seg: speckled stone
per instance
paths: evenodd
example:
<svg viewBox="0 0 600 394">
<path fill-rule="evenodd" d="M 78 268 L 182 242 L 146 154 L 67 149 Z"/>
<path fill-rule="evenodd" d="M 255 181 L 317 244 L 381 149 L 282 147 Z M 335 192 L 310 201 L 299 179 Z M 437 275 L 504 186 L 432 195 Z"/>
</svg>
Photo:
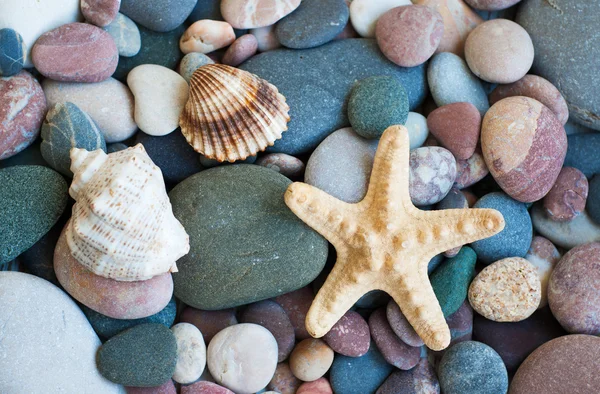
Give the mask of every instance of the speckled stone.
<svg viewBox="0 0 600 394">
<path fill-rule="evenodd" d="M 589 198 L 587 199 L 587 203 L 585 207 L 589 216 L 595 222 L 600 224 L 600 176 L 596 175 L 589 181 Z"/>
<path fill-rule="evenodd" d="M 470 285 L 468 294 L 470 303 L 474 310 L 487 319 L 499 322 L 514 322 L 523 320 L 530 316 L 538 308 L 541 298 L 541 284 L 536 267 L 523 258 L 514 257 L 500 260 L 486 267 L 478 274 Z"/>
<path fill-rule="evenodd" d="M 395 368 L 387 363 L 374 344 L 372 344 L 367 353 L 360 357 L 350 357 L 342 355 L 336 355 L 330 373 L 330 382 L 334 393 L 357 394 L 374 393 Z"/>
<path fill-rule="evenodd" d="M 554 220 L 559 221 L 567 221 L 571 220 L 581 213 L 586 207 L 586 202 L 588 195 L 589 186 L 588 181 L 584 174 L 576 168 L 570 167 L 563 167 L 560 172 L 555 183 L 543 200 L 544 207 L 548 216 Z M 592 213 L 588 203 L 588 212 Z"/>
<path fill-rule="evenodd" d="M 222 63 L 228 65 L 236 67 L 251 57 L 255 55 L 258 49 L 258 42 L 255 36 L 251 34 L 246 34 L 236 39 L 228 48 L 222 58 Z"/>
<path fill-rule="evenodd" d="M 300 0 L 288 0 L 284 1 L 278 0 L 222 0 L 220 8 L 223 18 L 235 28 L 240 29 L 249 29 L 269 26 L 274 24 L 287 15 L 297 9 L 300 4 Z"/>
<path fill-rule="evenodd" d="M 482 152 L 478 149 L 468 160 L 457 160 L 457 175 L 453 186 L 461 190 L 466 188 L 475 184 L 484 178 L 490 173 L 485 162 Z"/>
<path fill-rule="evenodd" d="M 181 386 L 181 394 L 234 394 L 234 392 L 229 390 L 226 388 L 215 383 L 206 381 L 200 381 L 191 385 L 185 386 Z"/>
<path fill-rule="evenodd" d="M 522 0 L 465 0 L 465 2 L 474 8 L 478 10 L 493 11 L 503 10 L 512 6 L 520 2 Z"/>
<path fill-rule="evenodd" d="M 180 318 L 181 322 L 186 322 L 195 325 L 202 333 L 205 343 L 209 343 L 215 335 L 223 329 L 238 323 L 234 309 L 228 309 L 213 311 L 206 311 L 187 306 L 181 314 Z"/>
<path fill-rule="evenodd" d="M 435 294 L 439 302 L 445 317 L 450 316 L 458 310 L 467 297 L 468 288 L 475 273 L 475 267 L 477 256 L 473 249 L 464 246 L 456 256 L 449 259 L 432 273 L 430 280 Z"/>
<path fill-rule="evenodd" d="M 445 352 L 438 369 L 438 376 L 442 392 L 446 394 L 468 394 L 491 393 L 506 393 L 508 388 L 508 378 L 506 369 L 500 356 L 490 347 L 482 343 L 473 341 L 466 341 L 454 345 Z"/>
<path fill-rule="evenodd" d="M 108 26 L 116 17 L 120 8 L 121 0 L 81 0 L 80 7 L 83 15 L 86 21 L 100 27 Z"/>
<path fill-rule="evenodd" d="M 445 197 L 451 188 L 456 178 L 456 161 L 452 153 L 444 148 L 438 147 L 423 147 L 413 150 L 410 154 L 410 168 L 409 187 L 412 203 L 418 206 L 429 205 L 437 203 Z"/>
<path fill-rule="evenodd" d="M 377 390 L 375 394 L 401 394 L 405 393 L 416 394 L 439 394 L 440 390 L 439 383 L 434 369 L 426 358 L 421 358 L 415 368 L 408 371 L 394 371 Z"/>
<path fill-rule="evenodd" d="M 372 338 L 385 360 L 390 364 L 402 370 L 409 370 L 416 366 L 420 358 L 421 350 L 419 347 L 413 347 L 406 344 L 395 334 L 387 320 L 386 313 L 386 308 L 379 308 L 372 313 L 369 318 L 369 326 Z"/>
<path fill-rule="evenodd" d="M 600 243 L 594 242 L 575 247 L 565 254 L 552 272 L 548 286 L 548 301 L 553 314 L 562 326 L 569 332 L 596 335 L 600 335 Z"/>
<path fill-rule="evenodd" d="M 313 381 L 318 379 L 325 375 L 332 365 L 334 358 L 334 351 L 321 339 L 310 338 L 304 340 L 297 344 L 290 356 L 289 364 L 294 376 L 303 381 Z"/>
<path fill-rule="evenodd" d="M 560 253 L 551 241 L 541 236 L 535 236 L 532 241 L 530 248 L 525 258 L 528 261 L 537 268 L 538 275 L 540 279 L 541 287 L 541 300 L 538 309 L 545 307 L 548 303 L 547 292 L 548 283 L 553 269 L 561 258 L 562 257 Z"/>
<path fill-rule="evenodd" d="M 427 120 L 428 129 L 440 144 L 446 148 L 454 155 L 456 159 L 465 160 L 469 159 L 474 153 L 479 140 L 481 125 L 481 116 L 477 108 L 470 103 L 462 102 L 464 103 L 454 103 L 442 106 L 436 109 L 428 115 Z"/>
<path fill-rule="evenodd" d="M 309 309 L 314 299 L 314 294 L 310 286 L 307 286 L 291 292 L 277 296 L 274 300 L 281 305 L 286 312 L 294 329 L 295 335 L 297 340 L 301 340 L 311 338 L 305 326 L 305 320 Z"/>
<path fill-rule="evenodd" d="M 194 72 L 199 68 L 205 65 L 210 64 L 214 64 L 213 60 L 205 54 L 197 52 L 192 52 L 184 56 L 179 66 L 179 72 L 182 77 L 189 83 Z"/>
<path fill-rule="evenodd" d="M 282 153 L 269 153 L 259 157 L 256 161 L 255 164 L 271 169 L 289 178 L 295 178 L 302 177 L 304 173 L 305 167 L 304 163 L 299 159 L 293 156 Z"/>
<path fill-rule="evenodd" d="M 408 345 L 410 346 L 417 347 L 421 346 L 425 343 L 422 340 L 408 321 L 397 304 L 393 299 L 388 302 L 386 309 L 386 314 L 387 320 L 391 328 L 398 338 Z"/>
<path fill-rule="evenodd" d="M 274 374 L 271 380 L 266 388 L 273 391 L 268 391 L 270 392 L 282 394 L 295 394 L 302 382 L 293 374 L 289 364 L 286 362 L 282 362 L 278 364 Z M 259 393 L 266 393 L 263 388 Z"/>
<path fill-rule="evenodd" d="M 172 376 L 173 380 L 181 384 L 189 384 L 198 380 L 204 371 L 206 364 L 206 346 L 201 333 L 194 325 L 188 323 L 182 322 L 171 327 L 171 331 L 175 337 L 177 344 L 177 360 L 175 370 Z"/>
<path fill-rule="evenodd" d="M 335 352 L 348 357 L 360 357 L 366 354 L 370 348 L 370 332 L 368 324 L 361 315 L 354 311 L 349 310 L 342 317 L 323 338 L 325 341 Z"/>
<path fill-rule="evenodd" d="M 236 38 L 235 33 L 231 25 L 224 21 L 204 20 L 199 20 L 190 26 L 181 37 L 179 44 L 180 50 L 186 54 L 193 52 L 200 52 L 206 54 L 212 53 L 215 51 L 228 46 L 234 42 Z"/>
<path fill-rule="evenodd" d="M 376 2 L 369 0 L 349 0 L 350 18 L 351 24 L 359 35 L 366 38 L 375 38 L 376 24 L 380 17 L 393 8 L 412 4 L 410 0 L 380 0 Z"/>
<path fill-rule="evenodd" d="M 537 348 L 523 363 L 515 375 L 511 383 L 510 394 L 529 394 L 534 392 L 547 393 L 594 393 L 596 388 L 600 386 L 600 359 L 597 355 L 600 351 L 600 338 L 588 335 L 568 335 L 550 341 Z"/>
<path fill-rule="evenodd" d="M 301 384 L 295 394 L 333 394 L 333 391 L 329 382 L 326 378 L 320 378 L 312 382 L 306 382 Z"/>
<path fill-rule="evenodd" d="M 9 28 L 0 29 L 0 77 L 6 78 L 15 75 L 20 72 L 23 68 L 27 51 L 23 39 L 19 33 L 13 29 Z"/>
<path fill-rule="evenodd" d="M 195 6 L 198 0 L 148 0 L 141 2 L 134 0 L 121 0 L 120 12 L 126 15 L 132 19 L 137 23 L 151 30 L 158 32 L 169 32 L 181 25 L 191 13 Z"/>
<path fill-rule="evenodd" d="M 572 220 L 564 222 L 559 222 L 549 218 L 541 203 L 535 203 L 531 209 L 531 217 L 535 231 L 547 238 L 557 246 L 570 249 L 583 244 L 591 242 L 600 242 L 600 226 L 592 220 L 586 211 L 584 211 Z"/>
<path fill-rule="evenodd" d="M 123 57 L 131 57 L 137 55 L 141 48 L 141 37 L 140 32 L 136 24 L 128 17 L 120 13 L 118 13 L 115 19 L 108 25 L 103 28 L 106 32 L 110 34 L 115 42 L 120 56 Z"/>
</svg>

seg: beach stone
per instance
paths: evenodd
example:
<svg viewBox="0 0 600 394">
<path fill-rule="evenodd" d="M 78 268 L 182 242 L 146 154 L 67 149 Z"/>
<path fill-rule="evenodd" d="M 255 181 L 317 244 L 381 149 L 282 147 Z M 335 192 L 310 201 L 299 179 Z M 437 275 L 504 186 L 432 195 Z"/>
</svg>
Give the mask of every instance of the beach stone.
<svg viewBox="0 0 600 394">
<path fill-rule="evenodd" d="M 369 309 L 374 309 L 386 305 L 391 298 L 386 292 L 379 290 L 371 290 L 358 299 L 354 305 L 356 308 Z"/>
<path fill-rule="evenodd" d="M 200 20 L 191 25 L 182 36 L 179 42 L 179 46 L 181 51 L 186 54 L 193 52 L 198 52 L 206 54 L 228 46 L 234 42 L 236 37 L 232 27 L 227 22 L 210 20 Z"/>
<path fill-rule="evenodd" d="M 50 164 L 52 168 L 69 177 L 74 176 L 70 169 L 71 164 L 70 151 L 73 147 L 92 151 L 100 149 L 106 152 L 106 144 L 103 136 L 101 132 L 89 116 L 82 111 L 74 104 L 68 102 L 56 104 L 48 113 L 42 127 L 41 135 L 43 140 L 40 148 L 42 156 Z"/>
<path fill-rule="evenodd" d="M 123 57 L 131 57 L 137 55 L 141 48 L 141 37 L 140 32 L 136 24 L 128 17 L 120 13 L 118 13 L 114 20 L 103 28 L 108 33 L 109 33 L 115 42 L 120 56 Z"/>
<path fill-rule="evenodd" d="M 563 127 L 553 113 L 541 103 L 533 99 L 525 97 L 509 97 L 494 104 L 484 117 L 481 132 L 481 144 L 484 157 L 492 176 L 505 192 L 517 200 L 524 202 L 534 202 L 545 196 L 554 184 L 562 168 L 567 149 L 567 138 Z M 548 158 L 540 161 L 540 156 Z"/>
<path fill-rule="evenodd" d="M 189 87 L 185 80 L 178 73 L 163 66 L 149 64 L 136 67 L 128 74 L 127 83 L 135 98 L 135 121 L 139 128 L 147 134 L 154 136 L 164 136 L 178 128 L 180 115 L 189 97 Z"/>
<path fill-rule="evenodd" d="M 272 390 L 267 392 L 264 389 L 259 392 L 265 394 L 269 393 L 290 394 L 295 394 L 298 388 L 302 382 L 294 376 L 291 369 L 287 362 L 282 362 L 278 364 L 274 374 L 271 380 L 267 386 L 267 389 Z"/>
<path fill-rule="evenodd" d="M 282 153 L 269 153 L 260 157 L 256 160 L 255 164 L 271 169 L 289 178 L 296 178 L 304 176 L 305 165 L 301 160 L 293 156 Z"/>
<path fill-rule="evenodd" d="M 372 338 L 385 360 L 390 364 L 402 370 L 409 370 L 416 366 L 420 358 L 421 350 L 419 347 L 413 347 L 406 344 L 395 334 L 387 320 L 385 308 L 380 308 L 371 313 L 369 320 L 369 326 Z"/>
<path fill-rule="evenodd" d="M 394 371 L 377 390 L 375 394 L 398 394 L 403 393 L 436 394 L 440 393 L 439 383 L 434 369 L 426 358 L 421 358 L 416 367 L 407 371 Z"/>
<path fill-rule="evenodd" d="M 97 358 L 98 369 L 103 376 L 116 383 L 128 386 L 145 387 L 152 387 L 159 386 L 170 380 L 175 370 L 177 359 L 177 345 L 176 338 L 172 332 L 162 324 L 148 323 L 133 327 L 115 336 L 102 345 L 98 351 Z"/>
<path fill-rule="evenodd" d="M 65 209 L 67 201 L 67 184 L 59 174 L 48 168 L 40 166 L 15 166 L 0 170 L 0 217 L 0 264 L 8 262 L 12 260 L 32 246 L 53 227 Z"/>
<path fill-rule="evenodd" d="M 65 223 L 66 216 L 64 213 L 58 220 L 55 225 L 32 246 L 30 247 L 20 255 L 18 260 L 20 264 L 26 268 L 26 272 L 46 280 L 61 288 L 60 284 L 57 279 L 54 270 L 53 259 L 55 247 Z M 70 210 L 65 209 L 65 210 L 70 217 Z"/>
<path fill-rule="evenodd" d="M 57 81 L 70 82 L 83 82 L 90 83 L 103 81 L 110 77 L 115 71 L 118 63 L 118 50 L 112 37 L 105 31 L 93 25 L 76 22 L 64 25 L 58 28 L 43 34 L 36 42 L 31 52 L 33 64 L 40 73 L 46 77 Z"/>
<path fill-rule="evenodd" d="M 334 351 L 321 339 L 310 338 L 302 341 L 297 344 L 290 356 L 289 365 L 295 377 L 303 381 L 314 381 L 325 375 L 332 365 L 334 358 Z"/>
<path fill-rule="evenodd" d="M 470 285 L 468 294 L 470 303 L 474 310 L 487 319 L 499 322 L 514 322 L 523 320 L 532 315 L 538 307 L 541 299 L 541 284 L 536 267 L 523 258 L 513 257 L 500 260 L 486 267 L 478 274 Z"/>
<path fill-rule="evenodd" d="M 419 113 L 413 112 L 409 112 L 405 125 L 408 131 L 409 136 L 410 148 L 412 150 L 420 147 L 423 145 L 429 134 L 429 131 L 427 125 L 427 121 L 425 117 Z"/>
<path fill-rule="evenodd" d="M 27 51 L 27 49 L 20 34 L 14 30 L 9 28 L 0 29 L 0 77 L 6 78 L 18 74 L 23 68 Z"/>
<path fill-rule="evenodd" d="M 337 353 L 349 357 L 361 357 L 369 351 L 370 347 L 370 332 L 368 324 L 361 315 L 354 311 L 350 310 L 343 315 L 340 319 L 323 338 L 326 343 Z"/>
<path fill-rule="evenodd" d="M 568 136 L 568 147 L 565 159 L 564 166 L 574 167 L 578 169 L 589 179 L 591 179 L 593 175 L 600 172 L 600 161 L 597 160 L 595 156 L 596 152 L 600 149 L 600 134 L 592 133 L 588 134 L 577 134 Z"/>
<path fill-rule="evenodd" d="M 214 311 L 207 311 L 196 309 L 187 305 L 180 316 L 180 321 L 192 324 L 200 330 L 203 336 L 205 343 L 209 343 L 216 334 L 227 327 L 238 324 L 238 321 L 236 317 L 235 310 L 231 309 L 227 309 Z"/>
<path fill-rule="evenodd" d="M 277 364 L 277 344 L 275 339 L 267 329 L 255 324 L 239 324 L 224 329 L 215 336 L 208 346 L 207 358 L 209 370 L 218 383 L 240 394 L 253 393 L 263 388 L 268 384 L 275 372 Z M 224 353 L 222 349 L 229 349 Z"/>
<path fill-rule="evenodd" d="M 528 0 L 521 4 L 517 13 L 516 22 L 529 33 L 535 47 L 536 55 L 533 67 L 534 73 L 545 78 L 560 90 L 569 107 L 570 115 L 576 122 L 596 130 L 600 130 L 600 87 L 595 82 L 597 74 L 589 65 L 594 63 L 600 54 L 600 35 L 594 28 L 600 21 L 600 9 L 592 2 L 579 3 L 566 0 L 553 0 L 549 3 L 542 0 Z"/>
<path fill-rule="evenodd" d="M 301 340 L 311 338 L 311 336 L 306 329 L 305 324 L 306 316 L 311 305 L 314 299 L 314 294 L 310 286 L 307 286 L 291 292 L 277 296 L 274 300 L 285 310 L 294 329 L 295 335 L 297 340 Z"/>
<path fill-rule="evenodd" d="M 220 10 L 223 18 L 235 28 L 240 29 L 250 29 L 263 27 L 273 25 L 281 19 L 296 10 L 300 4 L 302 0 L 291 0 L 287 1 L 277 0 L 260 0 L 256 1 L 250 0 L 222 0 Z"/>
<path fill-rule="evenodd" d="M 240 320 L 241 323 L 252 323 L 260 325 L 268 329 L 277 341 L 278 351 L 278 362 L 282 362 L 287 359 L 294 348 L 295 340 L 295 336 L 294 329 L 286 312 L 279 304 L 274 301 L 269 300 L 265 300 L 250 305 L 241 313 Z"/>
<path fill-rule="evenodd" d="M 121 0 L 81 0 L 81 11 L 86 21 L 91 23 L 97 26 L 102 27 L 109 25 L 117 16 L 120 6 Z"/>
<path fill-rule="evenodd" d="M 412 326 L 405 317 L 397 303 L 392 298 L 388 303 L 386 309 L 386 315 L 388 323 L 393 331 L 400 340 L 410 346 L 417 347 L 422 346 L 424 343 Z"/>
<path fill-rule="evenodd" d="M 219 385 L 215 383 L 206 381 L 200 381 L 191 385 L 185 386 L 181 386 L 181 394 L 235 394 L 226 388 Z"/>
<path fill-rule="evenodd" d="M 600 359 L 596 356 L 600 350 L 600 338 L 588 335 L 567 335 L 547 342 L 535 350 L 523 363 L 515 375 L 511 383 L 510 390 L 511 394 L 523 394 L 535 392 L 580 393 L 594 392 L 596 387 L 600 387 L 600 377 L 597 372 L 600 368 Z"/>
<path fill-rule="evenodd" d="M 275 29 L 276 25 L 273 25 L 265 27 L 259 28 L 249 30 L 249 34 L 254 35 L 257 40 L 258 50 L 260 52 L 265 52 L 273 50 L 281 47 L 282 46 L 279 42 L 275 34 Z"/>
<path fill-rule="evenodd" d="M 352 0 L 349 7 L 350 17 L 351 24 L 359 35 L 366 38 L 374 38 L 375 36 L 376 24 L 380 17 L 388 11 L 399 6 L 411 5 L 412 4 L 410 0 L 384 0 L 375 2 L 368 0 Z"/>
<path fill-rule="evenodd" d="M 127 387 L 127 394 L 178 394 L 174 384 L 172 380 L 168 380 L 163 384 L 159 386 L 155 387 Z"/>
<path fill-rule="evenodd" d="M 89 391 L 108 394 L 125 393 L 123 388 L 108 381 L 99 374 L 95 362 L 96 352 L 101 343 L 75 302 L 64 292 L 49 282 L 29 274 L 18 272 L 0 272 L 0 324 L 2 328 L 2 352 L 3 356 L 0 360 L 0 390 L 6 394 L 54 392 L 80 392 L 82 387 Z M 57 349 L 73 349 L 73 351 L 57 351 Z"/>
<path fill-rule="evenodd" d="M 120 12 L 126 15 L 137 23 L 151 30 L 158 32 L 168 32 L 180 26 L 188 17 L 196 5 L 197 0 L 148 0 L 141 2 L 134 0 L 121 0 Z"/>
<path fill-rule="evenodd" d="M 489 97 L 490 103 L 492 105 L 505 98 L 515 96 L 524 96 L 532 98 L 542 103 L 552 111 L 560 122 L 564 125 L 568 122 L 569 112 L 566 101 L 557 88 L 547 80 L 541 77 L 535 75 L 527 74 L 522 78 L 515 82 L 507 85 L 498 85 L 492 92 Z"/>
<path fill-rule="evenodd" d="M 431 146 L 418 148 L 410 152 L 410 171 L 409 186 L 412 203 L 418 206 L 429 205 L 437 203 L 443 199 L 449 192 L 456 178 L 456 161 L 452 153 L 444 148 Z"/>
<path fill-rule="evenodd" d="M 326 378 L 323 377 L 311 382 L 306 382 L 301 384 L 295 394 L 333 394 L 331 386 Z"/>
<path fill-rule="evenodd" d="M 446 318 L 446 321 L 450 330 L 451 336 L 451 341 L 449 346 L 453 346 L 454 344 L 466 341 L 470 341 L 472 339 L 473 327 L 473 320 L 474 316 L 473 309 L 468 300 L 465 300 L 456 312 Z"/>
<path fill-rule="evenodd" d="M 206 365 L 206 346 L 202 334 L 195 325 L 183 322 L 170 327 L 177 343 L 177 360 L 175 370 L 172 376 L 173 380 L 181 384 L 187 384 L 192 383 L 199 379 Z"/>
<path fill-rule="evenodd" d="M 444 354 L 438 368 L 438 376 L 442 392 L 446 394 L 505 393 L 508 389 L 508 378 L 506 369 L 500 356 L 490 347 L 482 343 L 473 341 L 465 341 L 457 344 L 449 348 Z"/>
<path fill-rule="evenodd" d="M 344 0 L 303 0 L 295 11 L 276 24 L 275 33 L 278 41 L 285 47 L 296 49 L 303 49 L 316 47 L 324 44 L 334 39 L 345 27 L 349 19 L 349 10 Z"/>
<path fill-rule="evenodd" d="M 452 188 L 445 198 L 438 203 L 436 207 L 438 210 L 449 209 L 465 209 L 469 207 L 469 204 L 465 194 L 456 188 Z"/>
<path fill-rule="evenodd" d="M 553 269 L 561 258 L 562 257 L 560 253 L 551 241 L 541 236 L 536 235 L 533 239 L 529 250 L 525 258 L 528 261 L 537 268 L 537 270 L 541 285 L 541 300 L 538 309 L 545 307 L 548 303 L 547 294 L 548 283 Z"/>
<path fill-rule="evenodd" d="M 335 357 L 330 373 L 330 382 L 334 393 L 355 394 L 374 393 L 390 374 L 394 370 L 393 366 L 387 363 L 374 344 L 372 344 L 367 353 L 360 357 L 350 357 L 338 354 Z"/>
<path fill-rule="evenodd" d="M 474 8 L 478 10 L 493 11 L 503 10 L 512 6 L 520 2 L 522 0 L 465 0 L 465 2 Z"/>
<path fill-rule="evenodd" d="M 13 76 L 0 79 L 0 101 L 2 105 L 0 109 L 0 160 L 8 158 L 22 151 L 35 141 L 39 133 L 47 108 L 47 103 L 41 86 L 31 74 L 24 70 Z"/>
<path fill-rule="evenodd" d="M 91 118 L 102 132 L 106 143 L 119 142 L 130 138 L 137 130 L 133 115 L 134 111 L 134 98 L 127 86 L 112 78 L 99 83 L 90 84 L 86 83 L 66 83 L 45 79 L 42 85 L 49 107 L 53 107 L 59 103 L 69 102 L 74 104 Z"/>
<path fill-rule="evenodd" d="M 597 223 L 600 223 L 600 176 L 595 175 L 591 180 L 589 184 L 589 198 L 587 201 L 586 208 L 589 215 L 592 220 Z"/>
<path fill-rule="evenodd" d="M 188 305 L 202 309 L 221 309 L 245 304 L 279 295 L 302 287 L 313 281 L 324 266 L 328 251 L 327 241 L 297 218 L 284 204 L 283 195 L 291 182 L 286 177 L 259 166 L 242 164 L 212 168 L 192 176 L 176 186 L 169 194 L 175 216 L 183 225 L 190 236 L 190 253 L 178 261 L 179 272 L 173 276 L 176 296 Z M 223 226 L 227 227 L 227 231 L 214 231 Z"/>
<path fill-rule="evenodd" d="M 225 53 L 222 59 L 222 63 L 228 65 L 236 67 L 251 57 L 255 55 L 258 49 L 258 42 L 255 36 L 251 34 L 245 34 L 234 41 Z"/>
<path fill-rule="evenodd" d="M 394 63 L 403 67 L 413 67 L 424 63 L 432 56 L 440 44 L 444 31 L 444 24 L 441 14 L 431 7 L 415 5 L 409 5 L 391 9 L 381 16 L 377 22 L 375 33 L 379 47 L 386 57 Z"/>
<path fill-rule="evenodd" d="M 506 84 L 515 82 L 524 77 L 532 66 L 534 57 L 534 47 L 531 39 L 526 30 L 516 23 L 505 19 L 494 19 L 483 23 L 474 29 L 469 35 L 465 43 L 465 57 L 470 69 L 480 78 L 488 82 Z"/>
<path fill-rule="evenodd" d="M 528 251 L 532 238 L 532 221 L 525 205 L 500 192 L 495 192 L 486 195 L 479 199 L 474 207 L 477 208 L 490 208 L 498 210 L 503 216 L 505 221 L 505 228 L 499 233 L 489 238 L 474 242 L 470 245 L 476 253 L 479 260 L 485 264 L 489 264 L 507 257 L 524 257 Z"/>
<path fill-rule="evenodd" d="M 589 186 L 588 181 L 584 174 L 576 168 L 570 167 L 563 167 L 560 172 L 555 183 L 543 200 L 544 207 L 548 216 L 554 220 L 563 222 L 571 220 L 581 213 L 586 207 L 586 202 L 588 195 Z M 589 205 L 588 212 L 591 212 Z"/>
<path fill-rule="evenodd" d="M 348 125 L 346 101 L 352 88 L 356 81 L 372 76 L 395 76 L 406 90 L 409 100 L 409 108 L 413 109 L 420 105 L 426 95 L 425 67 L 400 68 L 387 60 L 380 52 L 375 41 L 371 39 L 348 39 L 335 41 L 317 48 L 300 51 L 285 49 L 271 51 L 253 57 L 239 67 L 244 70 L 253 73 L 275 85 L 284 96 L 291 109 L 290 113 L 291 119 L 283 138 L 275 142 L 274 146 L 267 148 L 267 152 L 283 153 L 294 155 L 311 151 L 332 132 Z M 327 84 L 323 83 L 323 75 L 327 75 Z M 329 61 L 336 58 L 336 62 Z"/>
<path fill-rule="evenodd" d="M 586 211 L 584 211 L 572 220 L 564 222 L 559 222 L 549 218 L 542 204 L 536 202 L 531 209 L 531 217 L 535 231 L 547 238 L 558 247 L 570 249 L 583 244 L 591 242 L 600 242 L 600 226 L 592 220 Z"/>
<path fill-rule="evenodd" d="M 428 64 L 427 77 L 432 96 L 437 106 L 442 106 L 459 102 L 469 102 L 475 106 L 483 116 L 489 108 L 488 98 L 480 80 L 472 73 L 463 59 L 452 53 L 443 52 L 435 55 Z"/>
<path fill-rule="evenodd" d="M 430 279 L 432 287 L 441 307 L 444 317 L 448 317 L 456 312 L 466 299 L 469 285 L 475 274 L 475 267 L 477 256 L 475 252 L 471 248 L 464 246 L 456 256 L 449 259 L 433 272 Z"/>
<path fill-rule="evenodd" d="M 41 154 L 40 150 L 41 140 L 36 138 L 33 143 L 23 150 L 15 155 L 3 160 L 0 160 L 0 168 L 6 168 L 19 165 L 37 165 L 46 167 L 50 168 L 49 164 L 44 160 Z"/>
<path fill-rule="evenodd" d="M 457 160 L 457 175 L 453 186 L 460 190 L 464 189 L 475 184 L 487 176 L 489 172 L 482 153 L 478 148 L 473 155 L 466 160 Z"/>
<path fill-rule="evenodd" d="M 196 52 L 192 52 L 184 56 L 179 66 L 179 72 L 182 77 L 189 83 L 194 72 L 199 68 L 205 65 L 210 64 L 214 64 L 213 60 L 205 54 Z"/>
<path fill-rule="evenodd" d="M 173 282 L 169 272 L 144 281 L 127 282 L 114 280 L 96 275 L 85 268 L 72 256 L 63 230 L 56 247 L 54 258 L 54 266 L 56 275 L 60 283 L 73 298 L 97 312 L 115 319 L 137 319 L 147 317 L 155 314 L 162 310 L 170 301 L 173 289 Z"/>
<path fill-rule="evenodd" d="M 553 270 L 548 286 L 548 301 L 553 314 L 559 322 L 568 332 L 595 335 L 600 335 L 600 286 L 600 273 L 598 269 L 600 262 L 600 243 L 595 242 L 581 245 L 572 249 L 565 254 Z"/>
<path fill-rule="evenodd" d="M 465 160 L 469 159 L 474 153 L 479 140 L 481 125 L 481 116 L 478 109 L 471 103 L 462 102 L 464 103 L 454 103 L 442 106 L 436 109 L 428 115 L 427 120 L 428 129 L 441 145 L 448 149 L 454 155 L 456 159 Z"/>
</svg>

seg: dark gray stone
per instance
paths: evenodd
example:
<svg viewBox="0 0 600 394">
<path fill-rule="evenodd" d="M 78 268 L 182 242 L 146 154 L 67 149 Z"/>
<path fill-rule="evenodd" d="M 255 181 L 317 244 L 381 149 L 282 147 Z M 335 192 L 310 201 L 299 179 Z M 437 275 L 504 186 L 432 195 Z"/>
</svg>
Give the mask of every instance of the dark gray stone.
<svg viewBox="0 0 600 394">
<path fill-rule="evenodd" d="M 568 136 L 568 145 L 567 152 L 564 164 L 565 167 L 574 167 L 583 172 L 585 176 L 589 179 L 594 175 L 600 172 L 600 160 L 598 160 L 598 152 L 600 152 L 600 134 L 594 133 L 587 133 L 585 134 L 577 134 Z"/>
<path fill-rule="evenodd" d="M 25 45 L 20 34 L 14 30 L 9 28 L 0 29 L 0 77 L 7 77 L 15 75 L 23 69 L 26 53 Z"/>
<path fill-rule="evenodd" d="M 120 12 L 124 14 L 139 24 L 151 30 L 158 32 L 166 32 L 174 29 L 181 25 L 188 17 L 196 5 L 199 0 L 146 0 L 142 1 L 136 0 L 121 0 Z"/>
</svg>

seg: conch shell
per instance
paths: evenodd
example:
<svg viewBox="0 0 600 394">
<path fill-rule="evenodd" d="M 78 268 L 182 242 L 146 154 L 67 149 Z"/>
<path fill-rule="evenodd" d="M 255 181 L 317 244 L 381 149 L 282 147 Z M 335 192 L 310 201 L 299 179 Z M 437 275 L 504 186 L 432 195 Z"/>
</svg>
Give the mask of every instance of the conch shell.
<svg viewBox="0 0 600 394">
<path fill-rule="evenodd" d="M 72 211 L 72 217 L 66 231 L 67 243 L 74 258 L 85 267 L 97 275 L 121 281 L 145 280 L 166 272 L 177 272 L 175 261 L 189 252 L 189 238 L 183 227 L 174 216 L 166 191 L 161 171 L 152 161 L 140 143 L 134 147 L 106 155 L 102 150 L 89 151 L 75 148 L 70 150 L 71 167 L 74 177 L 69 192 L 76 201 Z"/>
<path fill-rule="evenodd" d="M 180 118 L 180 125 L 183 134 L 195 150 L 208 158 L 220 161 L 229 161 L 244 160 L 271 145 L 287 130 L 287 123 L 290 119 L 285 97 L 279 93 L 276 87 L 251 73 L 222 64 L 208 64 L 195 71 L 190 81 L 190 93 L 188 101 Z"/>
</svg>

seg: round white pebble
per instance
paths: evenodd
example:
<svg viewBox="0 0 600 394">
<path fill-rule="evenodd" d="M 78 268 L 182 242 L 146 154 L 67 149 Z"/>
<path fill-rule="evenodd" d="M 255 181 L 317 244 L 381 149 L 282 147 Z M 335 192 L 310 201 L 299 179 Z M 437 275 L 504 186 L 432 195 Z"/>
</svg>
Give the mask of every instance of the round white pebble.
<svg viewBox="0 0 600 394">
<path fill-rule="evenodd" d="M 177 340 L 177 361 L 175 371 L 172 377 L 177 383 L 186 384 L 192 383 L 199 379 L 204 371 L 206 364 L 206 347 L 201 331 L 195 326 L 188 323 L 179 323 L 170 328 Z"/>
<path fill-rule="evenodd" d="M 413 112 L 409 112 L 407 120 L 405 125 L 408 130 L 409 135 L 410 149 L 415 149 L 421 147 L 425 142 L 428 136 L 429 132 L 427 125 L 427 121 L 425 117 L 419 113 Z"/>
</svg>

